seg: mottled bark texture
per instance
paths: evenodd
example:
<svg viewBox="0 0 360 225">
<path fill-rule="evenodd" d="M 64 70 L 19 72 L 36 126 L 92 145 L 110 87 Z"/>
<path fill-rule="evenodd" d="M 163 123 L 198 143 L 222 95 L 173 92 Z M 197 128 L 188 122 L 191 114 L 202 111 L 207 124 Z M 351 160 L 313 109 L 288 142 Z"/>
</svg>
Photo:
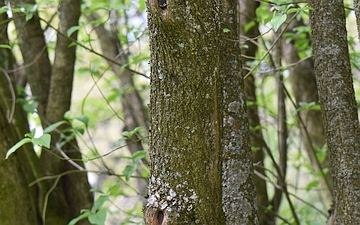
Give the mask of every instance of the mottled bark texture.
<svg viewBox="0 0 360 225">
<path fill-rule="evenodd" d="M 138 91 L 134 83 L 132 71 L 127 67 L 121 69 L 122 65 L 126 65 L 128 62 L 128 57 L 129 53 L 124 50 L 120 41 L 118 38 L 118 34 L 116 28 L 111 30 L 106 29 L 103 25 L 92 25 L 100 41 L 102 52 L 107 59 L 112 59 L 107 61 L 112 70 L 117 76 L 120 82 L 120 89 L 123 94 L 121 96 L 122 109 L 124 114 L 123 120 L 125 125 L 122 131 L 131 131 L 138 127 L 143 127 L 142 135 L 147 135 L 149 128 L 149 121 L 148 112 Z M 131 138 L 126 140 L 127 146 L 131 154 L 144 149 L 141 140 L 141 135 L 134 135 Z M 139 178 L 137 189 L 143 197 L 147 191 L 147 181 Z M 89 21 L 98 20 L 99 18 L 94 12 L 87 17 Z M 147 164 L 146 160 L 143 161 Z"/>
<path fill-rule="evenodd" d="M 259 212 L 259 224 L 266 225 L 273 224 L 274 218 L 267 214 L 268 210 L 269 201 L 267 193 L 266 182 L 264 179 L 265 175 L 264 164 L 264 152 L 262 143 L 259 139 L 263 139 L 259 116 L 258 115 L 258 110 L 256 96 L 256 91 L 254 77 L 251 73 L 245 80 L 245 95 L 247 101 L 251 102 L 247 108 L 248 110 L 248 117 L 251 136 L 250 137 L 251 145 L 253 148 L 253 163 L 256 164 L 255 170 L 263 176 L 263 177 L 255 175 L 254 179 L 257 192 L 257 197 Z M 246 48 L 242 48 L 242 64 L 245 65 L 255 57 L 257 49 L 257 39 L 252 39 L 260 35 L 256 15 L 256 8 L 259 6 L 260 2 L 244 0 L 239 0 L 240 34 L 240 39 L 245 41 L 241 44 L 248 46 Z M 245 32 L 246 25 L 252 22 L 256 24 Z M 246 69 L 243 69 L 243 74 L 244 76 L 250 71 Z"/>
<path fill-rule="evenodd" d="M 244 89 L 242 75 L 239 43 L 233 40 L 238 40 L 237 1 L 184 1 L 178 0 L 168 1 L 165 9 L 160 7 L 157 0 L 149 0 L 148 5 L 148 16 L 150 36 L 151 64 L 151 96 L 150 105 L 151 123 L 150 166 L 151 172 L 147 205 L 144 210 L 146 224 L 258 224 L 256 197 L 252 165 Z"/>
<path fill-rule="evenodd" d="M 354 94 L 347 42 L 347 36 L 343 1 L 338 0 L 326 1 L 311 0 L 310 3 L 313 10 L 310 17 L 311 23 L 314 63 L 316 77 L 327 140 L 328 148 L 331 164 L 331 169 L 334 185 L 335 223 L 339 225 L 346 224 L 360 224 L 360 136 L 360 130 L 357 109 Z"/>
<path fill-rule="evenodd" d="M 310 103 L 312 102 L 319 103 L 318 91 L 316 83 L 315 72 L 312 58 L 301 60 L 298 54 L 299 52 L 295 45 L 296 40 L 288 41 L 284 38 L 282 42 L 282 54 L 285 61 L 288 65 L 292 65 L 289 70 L 291 87 L 297 104 L 301 102 Z M 329 154 L 327 154 L 325 158 L 321 163 L 317 157 L 317 154 L 326 142 L 326 139 L 320 110 L 302 110 L 299 112 L 300 118 L 299 125 L 302 138 L 302 142 L 310 160 L 310 162 L 315 172 L 319 172 L 322 169 L 329 168 L 330 164 Z M 332 194 L 332 182 L 331 173 L 328 171 L 321 181 L 323 190 L 322 193 L 325 198 L 327 204 L 331 204 L 333 199 Z M 295 27 L 305 26 L 304 21 L 293 20 L 288 22 L 290 23 L 286 32 L 294 32 Z"/>
</svg>

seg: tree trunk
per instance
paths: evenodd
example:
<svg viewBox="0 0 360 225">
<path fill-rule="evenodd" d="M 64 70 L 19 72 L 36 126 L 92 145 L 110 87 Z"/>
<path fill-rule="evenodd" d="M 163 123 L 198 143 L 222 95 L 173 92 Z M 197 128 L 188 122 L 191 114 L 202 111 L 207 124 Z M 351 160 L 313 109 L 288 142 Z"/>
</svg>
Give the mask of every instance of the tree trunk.
<svg viewBox="0 0 360 225">
<path fill-rule="evenodd" d="M 269 203 L 267 192 L 266 182 L 263 177 L 265 178 L 264 161 L 264 152 L 262 144 L 258 139 L 263 139 L 259 116 L 258 115 L 258 110 L 256 96 L 256 91 L 254 77 L 251 73 L 245 80 L 245 93 L 247 101 L 252 103 L 247 107 L 250 130 L 253 134 L 250 138 L 252 148 L 254 148 L 253 153 L 253 163 L 256 164 L 255 170 L 263 176 L 262 177 L 255 175 L 254 179 L 257 192 L 257 198 L 259 210 L 259 224 L 266 225 L 273 224 L 274 218 L 267 214 Z M 256 21 L 256 10 L 260 3 L 255 1 L 240 0 L 240 31 L 241 39 L 250 39 L 259 36 L 258 24 Z M 242 64 L 246 66 L 246 62 L 250 61 L 255 57 L 257 49 L 257 45 L 253 43 L 258 41 L 256 40 L 249 40 L 244 43 L 247 47 L 242 49 L 242 54 L 247 57 L 242 57 Z M 253 27 L 246 31 L 245 30 L 246 25 L 251 22 L 256 23 Z M 243 74 L 244 76 L 250 71 L 243 68 Z"/>
<path fill-rule="evenodd" d="M 294 65 L 290 70 L 290 80 L 296 103 L 302 102 L 309 103 L 313 102 L 318 103 L 319 101 L 313 62 L 312 57 L 301 61 L 298 55 L 298 50 L 295 46 L 295 41 L 287 42 L 284 39 L 282 45 L 283 57 L 288 65 Z M 301 131 L 302 141 L 305 149 L 309 157 L 312 166 L 315 172 L 318 172 L 323 169 L 331 167 L 328 153 L 324 160 L 320 163 L 317 155 L 318 151 L 323 147 L 326 142 L 326 139 L 323 125 L 321 117 L 321 111 L 317 110 L 303 110 L 299 112 L 301 121 L 298 123 Z M 332 194 L 332 182 L 331 173 L 329 172 L 322 179 L 323 196 L 325 197 L 326 203 L 331 204 L 333 199 Z M 287 28 L 287 32 L 293 32 L 294 28 L 305 25 L 302 21 L 292 20 Z"/>
<path fill-rule="evenodd" d="M 51 81 L 46 112 L 46 121 L 50 124 L 63 120 L 65 112 L 70 110 L 73 82 L 74 68 L 76 57 L 76 45 L 71 46 L 72 41 L 77 39 L 77 31 L 73 32 L 69 38 L 66 33 L 72 26 L 77 26 L 80 15 L 81 0 L 62 0 L 60 7 L 60 16 L 55 53 L 54 63 L 52 69 Z M 71 219 L 78 216 L 81 210 L 91 208 L 93 199 L 86 173 L 74 173 L 63 177 L 55 191 L 61 191 L 67 206 L 67 210 L 63 210 L 68 214 L 67 222 Z M 60 154 L 59 150 L 64 152 L 69 158 L 75 161 L 80 166 L 84 168 L 84 163 L 81 161 L 82 157 L 75 137 L 69 141 L 63 147 L 61 142 L 65 142 L 58 133 L 52 131 L 52 149 L 55 154 Z M 71 170 L 78 170 L 68 162 L 55 157 L 51 154 L 44 151 L 41 156 L 41 160 L 45 162 L 48 173 L 57 174 Z M 91 224 L 86 220 L 82 220 L 78 222 L 79 225 Z"/>
<path fill-rule="evenodd" d="M 42 127 L 46 127 L 50 124 L 64 119 L 63 114 L 70 109 L 71 96 L 75 57 L 75 46 L 68 47 L 76 37 L 76 32 L 71 35 L 72 40 L 67 37 L 67 30 L 71 27 L 77 25 L 80 12 L 80 0 L 74 1 L 65 0 L 61 2 L 60 13 L 59 32 L 57 38 L 54 67 L 51 66 L 49 59 L 43 31 L 40 25 L 40 20 L 36 12 L 31 19 L 26 22 L 25 13 L 17 12 L 13 14 L 14 22 L 18 36 L 19 44 L 26 70 L 27 80 L 31 88 L 32 95 L 36 97 L 36 100 L 39 104 L 37 111 L 42 123 Z M 60 179 L 40 181 L 36 184 L 39 188 L 37 195 L 37 202 L 41 217 L 44 224 L 66 224 L 73 218 L 80 214 L 80 210 L 86 208 L 90 208 L 92 204 L 92 197 L 87 179 L 86 173 L 78 173 L 65 176 Z M 42 153 L 40 162 L 37 158 L 30 158 L 25 164 L 30 164 L 33 170 L 36 171 L 35 177 L 40 178 L 46 175 L 57 175 L 65 171 L 74 170 L 74 167 L 64 160 L 54 157 L 54 155 L 44 150 Z M 76 159 L 81 159 L 81 155 L 74 140 L 71 145 L 67 145 L 63 147 L 63 151 L 71 158 Z M 54 132 L 52 135 L 52 153 L 59 154 L 56 146 L 59 142 L 59 135 Z M 21 4 L 35 4 L 34 0 L 17 0 L 11 2 L 11 7 L 16 8 L 21 6 Z M 85 219 L 78 224 L 89 224 Z"/>
<path fill-rule="evenodd" d="M 3 209 L 0 212 L 1 224 L 5 225 L 22 224 L 26 225 L 39 224 L 35 195 L 37 187 L 28 188 L 28 183 L 35 179 L 27 162 L 27 155 L 34 154 L 30 145 L 23 146 L 22 151 L 17 153 L 12 157 L 7 160 L 4 159 L 7 150 L 13 146 L 17 141 L 23 137 L 23 134 L 28 132 L 26 117 L 22 114 L 21 107 L 16 102 L 16 93 L 13 81 L 10 74 L 5 71 L 12 69 L 12 54 L 10 50 L 6 48 L 0 48 L 0 127 L 0 170 L 1 184 L 0 201 Z M 9 44 L 7 30 L 8 18 L 4 12 L 0 16 L 0 43 L 5 44 Z M 0 7 L 4 6 L 4 2 L 0 1 Z"/>
<path fill-rule="evenodd" d="M 36 100 L 39 104 L 37 111 L 40 117 L 44 118 L 46 114 L 46 107 L 47 107 L 49 91 L 51 75 L 51 65 L 49 59 L 43 31 L 40 25 L 40 22 L 36 14 L 28 21 L 25 20 L 25 14 L 20 12 L 12 14 L 17 33 L 17 37 L 19 42 L 19 46 L 22 54 L 26 71 L 27 80 L 30 85 L 33 96 L 36 96 Z M 15 0 L 10 2 L 12 8 L 16 8 L 23 4 L 35 4 L 35 0 Z"/>
<path fill-rule="evenodd" d="M 313 9 L 310 16 L 313 39 L 313 45 L 314 65 L 323 117 L 331 163 L 331 169 L 334 185 L 334 196 L 335 210 L 333 213 L 335 224 L 360 224 L 360 209 L 359 205 L 360 199 L 360 172 L 359 168 L 360 156 L 360 130 L 357 109 L 352 81 L 352 77 L 347 42 L 347 36 L 343 1 L 322 1 L 312 0 L 310 2 Z"/>
<path fill-rule="evenodd" d="M 140 135 L 137 134 L 126 140 L 127 146 L 132 154 L 140 150 L 144 150 L 141 140 L 141 136 L 147 134 L 149 129 L 149 124 L 148 113 L 141 98 L 139 93 L 134 84 L 132 71 L 127 67 L 123 69 L 121 66 L 128 63 L 128 53 L 123 48 L 118 37 L 117 31 L 110 31 L 105 28 L 104 25 L 93 26 L 93 27 L 100 41 L 101 49 L 104 56 L 114 61 L 108 61 L 109 66 L 111 66 L 112 70 L 120 80 L 120 89 L 123 93 L 121 97 L 122 108 L 124 115 L 123 121 L 124 125 L 123 131 L 132 131 L 136 128 L 139 127 L 143 128 Z M 138 179 L 137 184 L 137 189 L 142 196 L 146 195 L 148 182 L 143 179 Z M 98 20 L 98 17 L 94 12 L 87 17 L 89 21 Z M 143 161 L 147 164 L 146 160 Z"/>
<path fill-rule="evenodd" d="M 220 4 L 216 1 L 169 1 L 161 4 L 156 0 L 149 0 L 148 5 L 148 15 L 150 35 L 151 67 L 151 101 L 150 105 L 151 121 L 150 168 L 151 172 L 147 205 L 145 209 L 145 219 L 147 224 L 258 224 L 257 211 L 249 137 L 243 79 L 241 73 L 241 64 L 239 43 L 235 41 L 238 37 L 237 10 L 237 1 L 224 1 Z"/>
</svg>

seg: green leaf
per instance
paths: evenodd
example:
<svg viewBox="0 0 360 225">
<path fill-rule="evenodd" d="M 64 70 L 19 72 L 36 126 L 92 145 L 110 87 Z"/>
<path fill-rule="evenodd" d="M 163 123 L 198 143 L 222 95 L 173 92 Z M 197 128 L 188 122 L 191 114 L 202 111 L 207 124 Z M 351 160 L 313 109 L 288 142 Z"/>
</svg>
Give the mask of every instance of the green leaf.
<svg viewBox="0 0 360 225">
<path fill-rule="evenodd" d="M 247 23 L 244 28 L 245 33 L 249 31 L 250 29 L 256 25 L 255 21 L 251 21 Z"/>
<path fill-rule="evenodd" d="M 43 133 L 50 133 L 56 129 L 60 126 L 64 124 L 66 124 L 69 122 L 65 121 L 60 121 L 55 123 L 53 124 L 52 124 L 43 130 Z"/>
<path fill-rule="evenodd" d="M 70 27 L 67 31 L 67 36 L 70 37 L 74 32 L 79 30 L 80 28 L 80 26 L 74 26 Z"/>
<path fill-rule="evenodd" d="M 135 172 L 137 168 L 136 164 L 132 164 L 134 165 L 129 166 L 131 165 L 127 165 L 123 171 L 124 176 L 125 174 L 126 181 L 129 181 L 131 177 L 131 175 Z"/>
<path fill-rule="evenodd" d="M 93 206 L 91 211 L 94 213 L 94 212 L 98 211 L 109 198 L 107 195 L 101 195 L 101 197 L 100 195 L 94 203 L 94 206 Z"/>
<path fill-rule="evenodd" d="M 88 218 L 90 223 L 98 225 L 104 225 L 106 219 L 107 211 L 105 210 L 100 210 L 95 213 L 96 214 L 91 214 Z"/>
<path fill-rule="evenodd" d="M 297 110 L 297 111 L 310 110 L 319 110 L 321 109 L 320 105 L 315 103 L 315 102 L 300 102 L 298 103 L 299 107 Z"/>
<path fill-rule="evenodd" d="M 12 49 L 11 48 L 11 46 L 7 44 L 0 44 L 0 48 Z M 0 12 L 0 14 L 1 14 L 1 13 Z"/>
<path fill-rule="evenodd" d="M 32 13 L 27 13 L 25 18 L 27 22 L 28 21 L 32 19 L 34 14 Z"/>
<path fill-rule="evenodd" d="M 38 106 L 38 102 L 34 100 L 36 99 L 34 98 L 32 98 L 28 100 L 20 98 L 17 100 L 21 105 L 22 103 L 22 106 L 24 110 L 25 111 L 29 113 L 34 113 Z"/>
<path fill-rule="evenodd" d="M 0 8 L 0 14 L 7 12 L 9 10 L 8 6 L 4 6 Z"/>
<path fill-rule="evenodd" d="M 134 130 L 130 131 L 126 131 L 122 132 L 122 135 L 126 137 L 128 139 L 133 138 L 131 137 L 143 128 L 139 127 L 136 127 Z"/>
<path fill-rule="evenodd" d="M 29 138 L 25 138 L 21 140 L 8 150 L 6 154 L 5 159 L 6 159 L 13 153 L 22 146 L 27 143 L 30 143 L 31 141 L 31 139 Z"/>
<path fill-rule="evenodd" d="M 119 147 L 121 143 L 122 143 L 126 140 L 128 139 L 126 138 L 120 138 L 120 139 L 116 141 L 115 146 L 118 147 Z"/>
<path fill-rule="evenodd" d="M 80 115 L 82 116 L 78 116 L 73 119 L 75 119 L 79 121 L 84 123 L 87 129 L 89 122 L 89 118 L 85 115 Z"/>
<path fill-rule="evenodd" d="M 64 118 L 70 121 L 72 120 L 71 114 L 69 109 L 68 112 L 67 110 L 64 114 Z"/>
<path fill-rule="evenodd" d="M 270 21 L 272 17 L 271 13 L 268 12 L 268 4 L 261 4 L 258 8 L 257 6 L 256 13 L 256 17 L 260 23 L 266 24 Z"/>
<path fill-rule="evenodd" d="M 87 209 L 83 209 L 82 212 L 82 214 L 75 218 L 71 220 L 68 224 L 69 225 L 74 225 L 81 220 L 82 220 L 89 217 L 91 215 L 91 211 Z"/>
<path fill-rule="evenodd" d="M 122 195 L 124 194 L 122 190 L 121 191 L 121 187 L 120 183 L 114 183 L 116 184 L 112 184 L 108 189 L 107 193 L 111 196 L 117 196 Z"/>
<path fill-rule="evenodd" d="M 98 189 L 91 188 L 90 191 L 91 192 L 95 193 L 104 194 L 104 192 L 102 190 Z"/>
<path fill-rule="evenodd" d="M 309 183 L 308 183 L 306 187 L 305 186 L 306 191 L 310 191 L 312 188 L 319 186 L 319 181 L 313 181 Z"/>
<path fill-rule="evenodd" d="M 251 145 L 251 150 L 252 152 L 256 152 L 261 149 L 260 147 L 252 146 Z"/>
<path fill-rule="evenodd" d="M 227 28 L 223 28 L 223 33 L 227 33 L 230 32 L 230 29 Z"/>
<path fill-rule="evenodd" d="M 41 137 L 37 138 L 33 138 L 31 141 L 32 143 L 37 145 L 47 147 L 45 148 L 50 148 L 51 136 L 50 134 L 43 134 Z"/>
<path fill-rule="evenodd" d="M 135 162 L 139 161 L 141 159 L 146 158 L 147 154 L 147 152 L 143 150 L 135 152 L 132 156 L 132 158 L 134 161 Z"/>
<path fill-rule="evenodd" d="M 271 20 L 270 22 L 275 32 L 277 32 L 277 31 L 280 27 L 286 20 L 287 19 L 287 15 L 285 14 L 279 15 L 281 14 L 276 14 Z"/>
</svg>

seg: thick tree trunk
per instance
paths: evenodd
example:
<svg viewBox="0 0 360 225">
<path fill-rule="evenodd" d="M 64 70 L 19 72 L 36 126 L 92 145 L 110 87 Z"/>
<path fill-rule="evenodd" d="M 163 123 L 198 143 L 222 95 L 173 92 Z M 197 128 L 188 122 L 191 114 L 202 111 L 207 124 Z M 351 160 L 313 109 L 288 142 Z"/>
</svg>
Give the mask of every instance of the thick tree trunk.
<svg viewBox="0 0 360 225">
<path fill-rule="evenodd" d="M 313 37 L 313 46 L 314 64 L 316 77 L 326 134 L 329 154 L 330 153 L 331 169 L 334 185 L 334 196 L 335 210 L 333 213 L 335 224 L 360 224 L 360 172 L 359 168 L 360 162 L 360 130 L 356 103 L 353 86 L 347 42 L 347 36 L 343 1 L 338 0 L 334 1 L 323 1 L 311 0 L 311 5 L 314 9 L 311 13 L 311 26 Z"/>
<path fill-rule="evenodd" d="M 170 1 L 165 5 L 155 0 L 148 1 L 151 60 L 151 101 L 150 105 L 151 123 L 150 167 L 151 171 L 148 200 L 145 210 L 145 219 L 147 224 L 258 224 L 254 181 L 249 138 L 243 79 L 241 73 L 241 64 L 239 43 L 235 41 L 238 37 L 237 10 L 237 1 Z"/>
</svg>

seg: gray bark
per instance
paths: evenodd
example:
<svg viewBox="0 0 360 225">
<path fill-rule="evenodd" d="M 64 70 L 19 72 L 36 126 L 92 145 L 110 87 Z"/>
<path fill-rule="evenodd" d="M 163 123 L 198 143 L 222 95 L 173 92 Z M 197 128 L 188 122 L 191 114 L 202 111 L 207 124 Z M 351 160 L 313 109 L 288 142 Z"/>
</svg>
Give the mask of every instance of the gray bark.
<svg viewBox="0 0 360 225">
<path fill-rule="evenodd" d="M 326 134 L 329 154 L 330 153 L 331 169 L 334 185 L 334 203 L 335 211 L 334 218 L 335 224 L 360 224 L 360 172 L 359 168 L 360 162 L 360 129 L 351 72 L 347 41 L 347 37 L 345 15 L 343 1 L 338 0 L 334 1 L 319 1 L 313 0 L 309 2 L 314 9 L 310 14 L 313 46 L 314 64 L 316 77 Z"/>
</svg>

